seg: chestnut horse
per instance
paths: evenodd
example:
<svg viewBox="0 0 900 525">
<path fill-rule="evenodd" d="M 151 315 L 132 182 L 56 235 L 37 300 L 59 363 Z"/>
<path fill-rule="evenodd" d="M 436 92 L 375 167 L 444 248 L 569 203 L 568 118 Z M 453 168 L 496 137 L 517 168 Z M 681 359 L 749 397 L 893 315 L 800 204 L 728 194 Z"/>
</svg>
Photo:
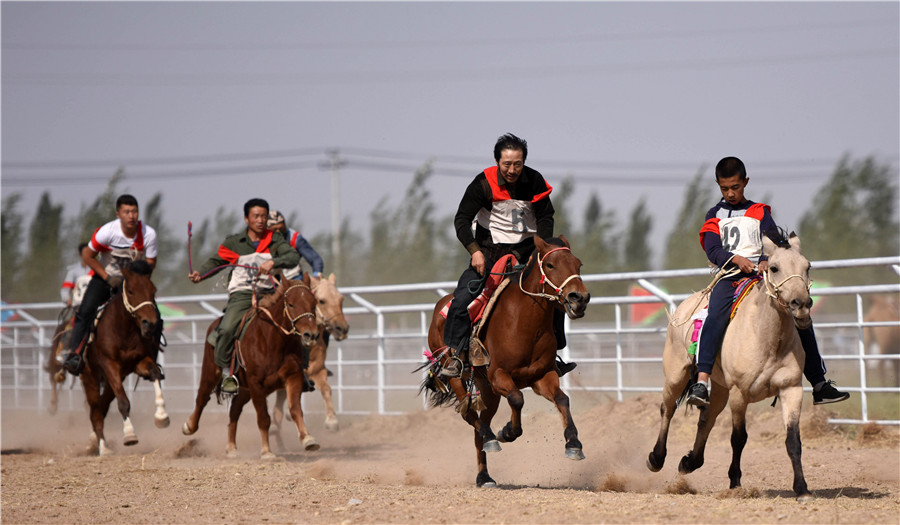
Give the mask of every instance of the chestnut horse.
<svg viewBox="0 0 900 525">
<path fill-rule="evenodd" d="M 316 311 L 316 318 L 319 328 L 319 337 L 310 351 L 308 366 L 305 371 L 308 378 L 314 382 L 324 401 L 326 414 L 325 428 L 330 431 L 337 431 L 339 427 L 331 395 L 331 388 L 327 381 L 329 372 L 325 367 L 326 353 L 331 334 L 338 342 L 347 338 L 349 327 L 343 313 L 343 296 L 338 290 L 334 273 L 327 278 L 310 277 L 310 286 L 317 302 Z M 281 423 L 284 416 L 283 406 L 286 399 L 286 393 L 283 389 L 277 391 L 273 412 L 273 417 L 276 429 L 276 440 L 280 440 Z"/>
<path fill-rule="evenodd" d="M 681 459 L 677 469 L 684 475 L 703 466 L 706 442 L 717 418 L 731 398 L 732 432 L 731 441 L 733 456 L 728 472 L 731 489 L 741 486 L 741 456 L 748 437 L 745 418 L 748 405 L 776 395 L 782 406 L 782 418 L 786 433 L 785 445 L 793 468 L 793 489 L 799 498 L 809 497 L 801 462 L 800 417 L 803 392 L 801 382 L 805 356 L 797 330 L 811 325 L 810 310 L 812 303 L 809 292 L 809 262 L 800 252 L 800 239 L 792 233 L 789 239 L 780 239 L 777 246 L 767 237 L 763 238 L 764 253 L 768 256 L 769 266 L 763 280 L 748 292 L 728 327 L 711 377 L 712 385 L 709 406 L 701 409 L 693 449 Z M 668 326 L 663 361 L 665 380 L 660 411 L 661 420 L 658 441 L 647 459 L 647 467 L 656 473 L 663 467 L 667 452 L 666 445 L 669 426 L 680 399 L 690 384 L 694 363 L 688 352 L 693 326 L 692 316 L 709 301 L 705 292 L 697 292 L 686 299 L 677 309 Z"/>
<path fill-rule="evenodd" d="M 48 407 L 48 412 L 52 415 L 56 414 L 58 407 L 58 390 L 61 384 L 65 382 L 67 375 L 65 371 L 57 359 L 57 356 L 67 351 L 70 347 L 71 325 L 75 310 L 72 306 L 66 306 L 60 312 L 58 319 L 58 324 L 51 339 L 51 343 L 48 349 L 48 359 L 44 366 L 44 370 L 50 375 L 51 395 Z"/>
<path fill-rule="evenodd" d="M 166 411 L 161 387 L 162 371 L 156 361 L 159 348 L 156 344 L 155 335 L 159 317 L 155 301 L 156 288 L 150 279 L 151 267 L 143 260 L 139 260 L 122 269 L 123 277 L 121 288 L 108 302 L 99 319 L 93 341 L 87 345 L 84 356 L 85 367 L 80 376 L 89 407 L 93 430 L 91 436 L 92 448 L 102 455 L 111 453 L 104 436 L 104 423 L 111 401 L 115 398 L 120 412 L 124 420 L 124 445 L 134 445 L 138 443 L 130 417 L 130 403 L 125 391 L 123 380 L 132 373 L 153 382 L 156 395 L 155 425 L 160 428 L 168 427 L 170 421 Z"/>
<path fill-rule="evenodd" d="M 426 393 L 432 406 L 456 405 L 464 420 L 473 427 L 478 471 L 475 484 L 479 487 L 496 487 L 496 482 L 489 476 L 485 452 L 500 450 L 499 442 L 511 442 L 523 434 L 521 413 L 525 399 L 521 389 L 529 387 L 537 394 L 554 403 L 563 418 L 566 457 L 579 461 L 584 457 L 570 409 L 568 396 L 561 390 L 555 364 L 557 347 L 553 326 L 554 309 L 564 310 L 571 319 L 583 318 L 590 296 L 580 276 L 581 261 L 572 253 L 564 235 L 546 242 L 535 235 L 535 249 L 524 270 L 511 278 L 510 282 L 497 298 L 488 323 L 481 331 L 481 339 L 490 359 L 489 365 L 467 367 L 461 377 L 449 379 L 449 392 L 439 388 Z M 444 319 L 440 312 L 453 295 L 447 295 L 436 303 L 428 335 L 428 343 L 437 361 L 424 365 L 430 369 L 419 391 L 431 389 L 433 377 L 450 358 L 443 340 Z M 496 436 L 489 425 L 499 406 L 501 396 L 506 398 L 511 409 L 510 420 Z M 468 397 L 477 387 L 484 403 L 483 409 L 476 403 L 468 402 Z"/>
<path fill-rule="evenodd" d="M 317 450 L 320 446 L 307 431 L 303 423 L 300 398 L 305 379 L 303 371 L 303 351 L 314 343 L 319 335 L 314 313 L 316 302 L 306 275 L 303 281 L 283 279 L 274 292 L 261 300 L 240 341 L 240 357 L 242 362 L 236 373 L 240 386 L 239 390 L 232 400 L 229 412 L 228 439 L 226 455 L 233 458 L 237 456 L 236 442 L 237 424 L 245 403 L 252 401 L 257 413 L 257 422 L 262 442 L 261 459 L 274 459 L 269 444 L 269 429 L 271 422 L 266 402 L 267 396 L 278 389 L 286 388 L 291 416 L 297 427 L 301 443 L 306 450 Z M 185 435 L 192 435 L 198 430 L 200 416 L 214 390 L 221 400 L 220 384 L 221 368 L 214 363 L 214 347 L 207 341 L 205 345 L 201 376 L 194 410 L 181 429 Z M 209 327 L 207 335 L 218 326 L 220 319 L 216 319 Z"/>
<path fill-rule="evenodd" d="M 898 307 L 897 297 L 893 295 L 872 295 L 869 308 L 863 320 L 864 322 L 881 323 L 893 323 L 893 325 L 877 326 L 868 326 L 864 328 L 864 348 L 867 353 L 877 344 L 879 354 L 900 354 L 900 307 Z M 880 373 L 881 386 L 887 386 L 891 384 L 896 385 L 900 384 L 900 360 L 893 360 L 892 367 L 894 372 L 893 383 L 889 383 L 887 371 L 891 364 L 886 359 L 882 359 L 877 362 Z"/>
</svg>

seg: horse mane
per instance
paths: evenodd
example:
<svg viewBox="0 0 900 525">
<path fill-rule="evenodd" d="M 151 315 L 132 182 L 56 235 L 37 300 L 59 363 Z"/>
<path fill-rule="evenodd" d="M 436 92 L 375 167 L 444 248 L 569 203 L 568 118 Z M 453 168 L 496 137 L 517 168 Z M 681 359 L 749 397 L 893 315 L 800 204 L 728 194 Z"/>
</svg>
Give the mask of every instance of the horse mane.
<svg viewBox="0 0 900 525">
<path fill-rule="evenodd" d="M 269 308 L 275 305 L 279 299 L 283 296 L 283 290 L 281 286 L 275 288 L 275 292 L 270 294 L 265 294 L 259 301 L 258 306 L 261 308 Z"/>
<path fill-rule="evenodd" d="M 133 273 L 140 275 L 150 276 L 152 272 L 152 268 L 146 260 L 142 259 L 139 259 L 132 262 L 128 265 L 128 269 Z"/>
<path fill-rule="evenodd" d="M 787 233 L 783 228 L 777 227 L 778 228 L 766 230 L 767 231 L 763 232 L 777 247 L 781 248 L 790 249 L 789 235 Z"/>
</svg>

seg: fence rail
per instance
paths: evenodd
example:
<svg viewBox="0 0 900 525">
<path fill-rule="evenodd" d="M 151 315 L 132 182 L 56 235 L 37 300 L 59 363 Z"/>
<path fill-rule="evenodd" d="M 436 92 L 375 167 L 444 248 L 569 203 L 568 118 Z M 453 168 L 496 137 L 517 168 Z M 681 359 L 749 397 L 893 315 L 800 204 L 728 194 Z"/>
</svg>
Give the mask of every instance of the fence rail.
<svg viewBox="0 0 900 525">
<path fill-rule="evenodd" d="M 422 376 L 411 373 L 422 361 L 422 352 L 427 346 L 427 334 L 434 302 L 391 304 L 390 295 L 431 292 L 436 299 L 454 289 L 455 281 L 395 285 L 340 287 L 340 291 L 354 304 L 343 309 L 351 324 L 350 336 L 342 342 L 332 341 L 326 365 L 334 374 L 331 384 L 338 414 L 399 414 L 421 409 L 425 401 L 416 395 Z M 612 319 L 589 324 L 565 320 L 569 346 L 560 351 L 564 359 L 578 362 L 579 370 L 562 378 L 563 388 L 575 399 L 588 403 L 596 402 L 600 393 L 620 401 L 627 395 L 661 391 L 661 357 L 665 331 L 665 317 L 648 327 L 627 321 L 625 308 L 652 303 L 673 307 L 689 294 L 668 294 L 655 282 L 675 278 L 709 276 L 709 269 L 699 269 L 583 275 L 584 283 L 631 282 L 650 292 L 651 296 L 592 296 L 591 307 L 610 306 L 613 310 Z M 863 343 L 864 327 L 900 326 L 900 322 L 864 322 L 864 297 L 870 294 L 900 294 L 900 283 L 875 285 L 815 288 L 814 296 L 854 296 L 855 307 L 838 318 L 818 319 L 815 326 L 823 356 L 830 367 L 829 376 L 841 375 L 841 388 L 856 394 L 851 400 L 859 403 L 858 417 L 832 419 L 831 423 L 854 424 L 874 423 L 900 425 L 900 415 L 895 419 L 869 419 L 870 399 L 887 395 L 889 405 L 898 406 L 900 390 L 896 383 L 871 386 L 868 375 L 869 364 L 900 364 L 900 353 L 870 353 Z M 47 406 L 51 388 L 49 375 L 42 371 L 61 302 L 1 305 L 0 312 L 16 314 L 0 325 L 0 381 L 3 409 L 38 410 Z M 206 328 L 220 313 L 226 294 L 158 297 L 159 304 L 187 306 L 193 313 L 165 317 L 168 346 L 160 361 L 166 371 L 166 398 L 171 412 L 190 411 L 198 383 Z M 880 266 L 892 268 L 900 275 L 900 257 L 876 258 L 812 262 L 815 270 Z M 133 406 L 154 406 L 152 385 L 132 377 L 127 385 L 135 391 Z M 72 383 L 61 392 L 60 409 L 80 409 L 85 401 L 79 387 Z M 317 396 L 303 396 L 304 411 L 315 413 L 321 401 Z"/>
</svg>

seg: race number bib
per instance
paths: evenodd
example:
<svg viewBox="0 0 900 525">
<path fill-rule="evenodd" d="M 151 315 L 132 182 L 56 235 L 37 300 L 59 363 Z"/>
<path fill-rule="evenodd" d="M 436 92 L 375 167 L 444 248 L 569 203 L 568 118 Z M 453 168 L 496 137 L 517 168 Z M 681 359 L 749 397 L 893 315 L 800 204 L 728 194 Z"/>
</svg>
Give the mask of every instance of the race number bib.
<svg viewBox="0 0 900 525">
<path fill-rule="evenodd" d="M 72 302 L 73 306 L 79 305 L 82 301 L 85 292 L 92 278 L 92 276 L 88 274 L 80 276 L 76 279 L 74 288 L 72 292 Z"/>
<path fill-rule="evenodd" d="M 494 202 L 490 211 L 484 209 L 480 210 L 476 218 L 481 226 L 490 230 L 493 242 L 497 244 L 517 244 L 533 234 L 537 229 L 536 220 L 531 202 L 519 200 L 504 200 Z"/>
<path fill-rule="evenodd" d="M 741 216 L 720 219 L 719 226 L 722 245 L 725 250 L 757 262 L 762 252 L 762 245 L 759 227 L 761 221 L 748 217 Z"/>
</svg>

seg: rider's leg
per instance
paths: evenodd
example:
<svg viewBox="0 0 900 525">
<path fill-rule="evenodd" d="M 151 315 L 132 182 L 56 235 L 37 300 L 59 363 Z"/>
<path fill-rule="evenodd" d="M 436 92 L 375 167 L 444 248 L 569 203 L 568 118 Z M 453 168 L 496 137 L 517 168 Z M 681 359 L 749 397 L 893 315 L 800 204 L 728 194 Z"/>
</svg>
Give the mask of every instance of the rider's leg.
<svg viewBox="0 0 900 525">
<path fill-rule="evenodd" d="M 482 290 L 484 281 L 474 268 L 470 265 L 463 273 L 454 292 L 452 301 L 449 307 L 444 329 L 444 342 L 449 346 L 452 358 L 448 364 L 441 370 L 441 375 L 452 377 L 458 377 L 462 371 L 462 363 L 463 355 L 467 350 L 472 327 L 468 311 L 468 307 Z"/>
<path fill-rule="evenodd" d="M 224 314 L 216 331 L 216 338 L 214 358 L 215 364 L 222 368 L 222 390 L 227 393 L 236 393 L 238 385 L 230 370 L 234 344 L 237 335 L 236 333 L 242 317 L 250 308 L 252 304 L 252 291 L 236 291 L 229 295 L 225 308 Z"/>
<path fill-rule="evenodd" d="M 725 332 L 730 321 L 729 316 L 734 294 L 733 282 L 742 276 L 738 275 L 732 278 L 724 278 L 717 282 L 710 294 L 707 316 L 701 329 L 697 353 L 698 382 L 691 387 L 687 400 L 688 404 L 699 406 L 707 406 L 709 402 L 709 393 L 710 385 L 709 378 L 715 363 L 716 357 L 723 340 Z"/>
<path fill-rule="evenodd" d="M 70 349 L 62 364 L 65 369 L 77 376 L 83 366 L 82 359 L 83 343 L 86 339 L 90 331 L 90 326 L 95 317 L 97 309 L 111 297 L 111 290 L 104 280 L 94 276 L 90 281 L 86 289 L 80 305 L 76 313 L 72 331 L 71 344 Z"/>
<path fill-rule="evenodd" d="M 813 387 L 814 404 L 824 404 L 842 401 L 849 398 L 850 393 L 838 391 L 833 385 L 833 381 L 826 381 L 826 367 L 818 348 L 817 342 L 812 325 L 805 329 L 797 329 L 806 356 L 804 368 L 804 375 Z"/>
<path fill-rule="evenodd" d="M 565 332 L 565 313 L 560 310 L 554 309 L 553 314 L 553 327 L 557 342 L 557 350 L 563 349 L 567 346 L 567 342 Z M 575 362 L 565 363 L 559 355 L 557 355 L 556 369 L 557 373 L 560 377 L 573 370 L 578 365 Z"/>
</svg>

